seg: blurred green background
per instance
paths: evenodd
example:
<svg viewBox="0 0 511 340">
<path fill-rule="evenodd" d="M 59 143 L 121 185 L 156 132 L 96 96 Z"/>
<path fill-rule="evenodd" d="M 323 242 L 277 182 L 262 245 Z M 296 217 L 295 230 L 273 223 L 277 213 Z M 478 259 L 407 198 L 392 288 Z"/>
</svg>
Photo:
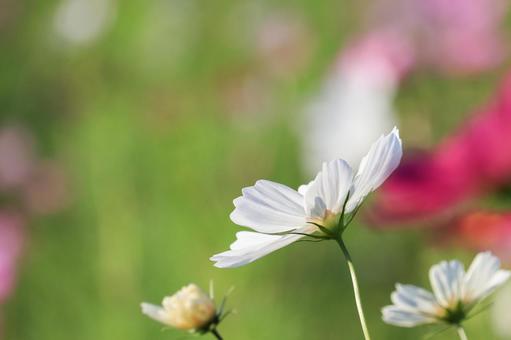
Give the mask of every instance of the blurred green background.
<svg viewBox="0 0 511 340">
<path fill-rule="evenodd" d="M 198 0 L 112 1 L 102 7 L 104 16 L 96 31 L 66 33 L 68 19 L 55 23 L 61 1 L 0 1 L 0 112 L 2 123 L 16 122 L 28 127 L 36 135 L 38 152 L 44 157 L 59 159 L 68 173 L 71 196 L 69 207 L 56 215 L 30 220 L 28 248 L 23 258 L 17 288 L 3 308 L 5 339 L 183 339 L 193 337 L 178 331 L 162 331 L 162 327 L 140 313 L 139 302 L 156 302 L 191 281 L 207 289 L 209 280 L 214 280 L 218 297 L 235 285 L 228 304 L 237 310 L 219 327 L 226 339 L 361 339 L 348 272 L 335 243 L 298 243 L 245 267 L 229 270 L 216 269 L 207 258 L 228 248 L 238 228 L 227 218 L 241 189 L 262 177 L 294 187 L 309 180 L 300 167 L 300 136 L 295 124 L 306 101 L 318 89 L 328 68 L 349 36 L 360 30 L 362 5 L 346 1 L 202 1 Z M 457 255 L 467 263 L 473 255 L 458 249 L 442 250 L 431 247 L 417 231 L 376 231 L 353 223 L 346 237 L 357 267 L 369 325 L 375 339 L 416 339 L 433 332 L 438 328 L 401 329 L 382 323 L 379 309 L 390 302 L 389 297 L 395 282 L 414 283 L 428 287 L 427 270 L 437 260 Z M 423 148 L 436 142 L 459 123 L 472 108 L 485 101 L 502 75 L 502 68 L 484 76 L 454 79 L 419 71 L 408 81 L 397 102 L 403 124 L 401 129 L 405 144 L 417 136 L 405 127 L 417 117 L 430 122 L 431 132 L 423 140 Z M 254 28 L 267 16 L 277 13 L 297 18 L 303 26 L 297 46 L 307 47 L 302 59 L 286 62 L 292 70 L 275 73 L 254 47 Z M 472 339 L 487 339 L 492 333 L 487 312 L 466 325 Z M 452 339 L 456 334 L 450 329 L 434 339 Z M 83 21 L 93 22 L 102 16 L 96 13 Z M 243 92 L 247 86 L 256 92 L 248 97 Z"/>
</svg>

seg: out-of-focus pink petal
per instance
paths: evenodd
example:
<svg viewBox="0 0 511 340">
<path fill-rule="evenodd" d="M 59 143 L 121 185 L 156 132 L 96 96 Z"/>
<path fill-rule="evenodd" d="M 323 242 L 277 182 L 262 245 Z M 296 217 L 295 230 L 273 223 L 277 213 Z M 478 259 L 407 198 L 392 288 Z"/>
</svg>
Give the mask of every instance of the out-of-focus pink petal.
<svg viewBox="0 0 511 340">
<path fill-rule="evenodd" d="M 412 42 L 406 33 L 392 30 L 381 30 L 368 33 L 353 41 L 339 57 L 338 67 L 344 72 L 350 72 L 350 70 L 369 68 L 386 68 L 393 79 L 393 81 L 397 81 L 410 71 L 416 61 Z"/>
<path fill-rule="evenodd" d="M 418 49 L 423 58 L 424 62 L 435 66 L 444 71 L 459 73 L 468 73 L 479 72 L 497 65 L 503 60 L 505 49 L 505 41 L 502 30 L 503 19 L 509 2 L 502 0 L 415 0 L 415 7 L 419 36 L 420 34 Z"/>
<path fill-rule="evenodd" d="M 372 30 L 376 32 L 387 31 L 395 31 L 412 41 L 417 58 L 418 65 L 433 68 L 442 72 L 454 74 L 463 74 L 481 72 L 498 66 L 504 59 L 508 43 L 504 35 L 503 25 L 506 12 L 509 6 L 509 1 L 502 0 L 380 0 L 373 3 L 369 10 Z"/>
<path fill-rule="evenodd" d="M 427 216 L 441 214 L 476 195 L 508 182 L 511 178 L 511 115 L 511 75 L 504 82 L 496 98 L 455 134 L 447 138 L 432 152 L 415 155 L 404 160 L 380 191 L 373 215 L 378 224 L 391 221 L 413 220 Z"/>
</svg>

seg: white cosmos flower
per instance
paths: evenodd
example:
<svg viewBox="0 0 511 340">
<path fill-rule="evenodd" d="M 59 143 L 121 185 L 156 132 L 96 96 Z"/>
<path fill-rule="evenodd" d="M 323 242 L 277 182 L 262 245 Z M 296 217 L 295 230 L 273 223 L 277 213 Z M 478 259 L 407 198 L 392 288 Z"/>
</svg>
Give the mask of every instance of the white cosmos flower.
<svg viewBox="0 0 511 340">
<path fill-rule="evenodd" d="M 234 200 L 235 209 L 229 217 L 236 224 L 250 228 L 255 231 L 241 231 L 236 234 L 237 240 L 230 245 L 230 250 L 215 255 L 210 259 L 215 262 L 215 266 L 221 268 L 241 266 L 252 262 L 268 254 L 292 243 L 307 235 L 311 235 L 320 231 L 335 230 L 339 225 L 344 206 L 344 214 L 353 213 L 367 195 L 381 185 L 399 164 L 402 154 L 402 145 L 398 131 L 395 127 L 388 135 L 380 137 L 371 147 L 368 153 L 363 159 L 356 175 L 346 161 L 340 159 L 323 164 L 322 169 L 313 181 L 306 185 L 301 185 L 298 191 L 284 185 L 265 180 L 257 181 L 255 185 L 242 190 L 242 196 Z M 277 233 L 288 233 L 284 235 L 270 235 Z"/>
<path fill-rule="evenodd" d="M 164 324 L 173 327 L 177 329 L 194 331 L 199 330 L 206 330 L 213 323 L 217 322 L 218 317 L 214 301 L 195 284 L 189 284 L 173 295 L 165 297 L 162 302 L 162 306 L 145 303 L 141 303 L 142 312 L 151 318 Z"/>
<path fill-rule="evenodd" d="M 413 327 L 419 325 L 440 322 L 458 325 L 464 320 L 475 305 L 490 294 L 509 279 L 511 272 L 506 270 L 500 270 L 500 260 L 489 252 L 483 252 L 476 256 L 466 273 L 463 264 L 458 261 L 443 261 L 431 267 L 429 275 L 433 293 L 412 285 L 405 285 L 397 284 L 396 289 L 391 295 L 392 305 L 382 308 L 382 317 L 385 322 L 394 325 L 404 327 Z"/>
</svg>

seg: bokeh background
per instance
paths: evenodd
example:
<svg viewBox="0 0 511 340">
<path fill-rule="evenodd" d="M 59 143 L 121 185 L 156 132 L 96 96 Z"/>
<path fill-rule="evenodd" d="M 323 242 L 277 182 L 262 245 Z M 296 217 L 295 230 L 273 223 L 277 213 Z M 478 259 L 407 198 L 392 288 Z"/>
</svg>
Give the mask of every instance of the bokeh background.
<svg viewBox="0 0 511 340">
<path fill-rule="evenodd" d="M 488 104 L 499 100 L 509 64 L 506 52 L 511 25 L 505 1 L 431 1 L 435 6 L 422 6 L 428 1 L 341 1 L 163 0 L 147 1 L 84 0 L 32 1 L 0 0 L 0 310 L 2 339 L 16 340 L 33 339 L 185 339 L 193 336 L 165 329 L 140 313 L 139 302 L 156 302 L 191 281 L 206 288 L 213 279 L 218 296 L 235 285 L 227 303 L 237 311 L 219 327 L 226 339 L 361 339 L 348 271 L 335 243 L 297 243 L 248 266 L 230 270 L 215 269 L 208 257 L 228 248 L 238 228 L 227 218 L 242 187 L 264 178 L 296 187 L 310 179 L 319 161 L 333 155 L 350 157 L 356 163 L 363 153 L 349 154 L 356 147 L 365 150 L 372 140 L 395 124 L 400 127 L 407 157 L 419 157 L 429 150 L 438 150 L 448 136 L 465 133 L 464 124 L 480 114 L 484 117 Z M 468 264 L 477 248 L 490 248 L 505 258 L 507 243 L 498 247 L 492 241 L 510 239 L 506 221 L 511 195 L 507 185 L 511 170 L 504 167 L 498 181 L 477 187 L 416 216 L 412 208 L 406 214 L 406 223 L 385 203 L 387 189 L 365 207 L 345 236 L 358 269 L 369 327 L 375 339 L 418 339 L 442 328 L 401 329 L 382 323 L 379 308 L 389 303 L 394 282 L 413 283 L 428 287 L 427 269 L 440 259 L 456 257 Z M 490 308 L 466 324 L 470 339 L 511 339 L 507 309 Z M 510 158 L 510 144 L 497 143 L 498 160 Z M 485 223 L 493 224 L 504 221 L 494 228 L 494 238 L 485 237 Z M 433 338 L 452 339 L 456 334 L 449 329 Z M 511 126 L 499 120 L 503 136 L 511 135 Z M 451 189 L 445 187 L 431 196 L 446 196 Z M 459 236 L 458 220 L 470 236 Z M 416 177 L 405 178 L 412 187 Z M 422 176 L 430 168 L 416 170 Z"/>
</svg>

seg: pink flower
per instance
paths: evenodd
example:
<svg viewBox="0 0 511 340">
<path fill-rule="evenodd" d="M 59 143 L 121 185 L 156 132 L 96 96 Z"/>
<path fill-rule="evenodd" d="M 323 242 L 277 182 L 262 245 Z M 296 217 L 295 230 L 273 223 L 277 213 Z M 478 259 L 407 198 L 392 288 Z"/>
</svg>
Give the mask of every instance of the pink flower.
<svg viewBox="0 0 511 340">
<path fill-rule="evenodd" d="M 453 135 L 447 138 L 433 151 L 422 154 L 417 154 L 404 160 L 401 165 L 380 191 L 373 217 L 380 222 L 411 220 L 444 213 L 463 202 L 477 195 L 506 183 L 511 179 L 511 149 L 507 146 L 511 145 L 511 73 L 503 84 L 495 99 Z"/>
<path fill-rule="evenodd" d="M 415 55 L 411 40 L 406 33 L 392 30 L 381 30 L 371 32 L 365 35 L 349 44 L 347 48 L 339 57 L 338 69 L 342 72 L 351 72 L 357 70 L 361 70 L 367 67 L 371 69 L 385 69 L 388 75 L 389 81 L 396 82 L 409 72 L 415 63 Z"/>
<path fill-rule="evenodd" d="M 397 32 L 413 42 L 417 58 L 417 65 L 432 67 L 446 73 L 472 73 L 484 71 L 500 64 L 504 60 L 506 49 L 506 40 L 503 33 L 503 26 L 505 14 L 510 2 L 503 0 L 382 0 L 372 7 L 372 31 L 376 32 L 387 31 Z"/>
<path fill-rule="evenodd" d="M 418 47 L 425 62 L 433 65 L 444 71 L 453 72 L 479 72 L 497 65 L 503 60 L 505 42 L 501 27 L 508 4 L 507 0 L 415 0 L 415 10 L 418 15 L 417 21 L 419 33 L 421 37 Z"/>
</svg>

